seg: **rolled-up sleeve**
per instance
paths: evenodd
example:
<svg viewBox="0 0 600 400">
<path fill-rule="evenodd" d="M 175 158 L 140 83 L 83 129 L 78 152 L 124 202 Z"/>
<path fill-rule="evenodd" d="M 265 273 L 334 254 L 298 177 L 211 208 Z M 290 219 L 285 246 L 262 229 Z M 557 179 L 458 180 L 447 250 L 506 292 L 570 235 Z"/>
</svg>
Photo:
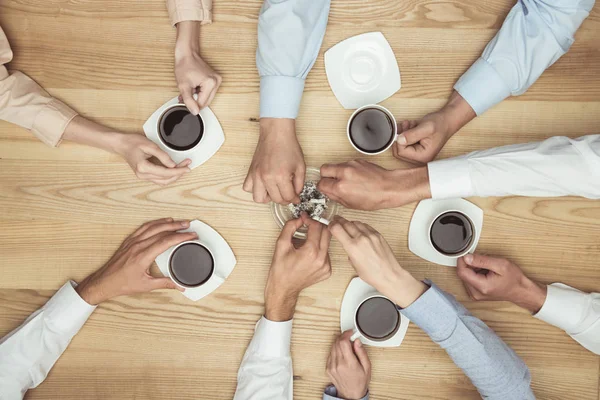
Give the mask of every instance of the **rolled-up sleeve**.
<svg viewBox="0 0 600 400">
<path fill-rule="evenodd" d="M 185 21 L 199 21 L 203 24 L 208 24 L 212 22 L 212 0 L 167 0 L 166 2 L 171 24 L 175 25 L 180 22 Z"/>
<path fill-rule="evenodd" d="M 60 142 L 63 134 L 68 124 L 77 114 L 74 110 L 49 94 L 34 81 L 26 75 L 18 71 L 9 74 L 5 64 L 11 61 L 13 55 L 8 40 L 0 27 L 0 119 L 16 124 L 30 131 L 44 143 L 51 146 L 57 146 Z"/>
<path fill-rule="evenodd" d="M 265 0 L 259 16 L 258 34 L 257 65 L 260 77 L 260 117 L 273 118 L 297 118 L 304 87 L 304 82 L 316 59 L 326 30 L 330 5 L 330 0 Z"/>
<path fill-rule="evenodd" d="M 500 30 L 487 46 L 482 55 L 457 82 L 454 87 L 475 111 L 479 115 L 511 95 L 516 96 L 524 93 L 541 75 L 549 67 L 568 51 L 574 40 L 574 35 L 593 7 L 595 0 L 519 0 L 507 16 Z"/>
</svg>

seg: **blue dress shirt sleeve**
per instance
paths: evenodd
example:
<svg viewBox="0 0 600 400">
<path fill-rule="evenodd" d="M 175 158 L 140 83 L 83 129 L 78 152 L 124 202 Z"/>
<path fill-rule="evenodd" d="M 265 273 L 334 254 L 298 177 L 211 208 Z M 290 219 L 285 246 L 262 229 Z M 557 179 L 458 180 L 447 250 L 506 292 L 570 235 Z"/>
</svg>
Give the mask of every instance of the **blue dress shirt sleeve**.
<svg viewBox="0 0 600 400">
<path fill-rule="evenodd" d="M 430 282 L 425 282 L 431 286 L 423 295 L 407 308 L 401 310 L 402 313 L 429 335 L 431 339 L 445 350 L 457 366 L 461 368 L 475 386 L 483 398 L 490 400 L 529 400 L 536 399 L 530 387 L 531 380 L 529 370 L 522 360 L 483 322 L 468 312 L 455 298 L 441 290 Z"/>
<path fill-rule="evenodd" d="M 258 27 L 258 45 L 256 60 L 260 78 L 260 118 L 297 118 L 304 87 L 304 82 L 318 55 L 326 28 L 331 0 L 265 0 L 260 13 Z"/>
<path fill-rule="evenodd" d="M 524 93 L 541 75 L 549 67 L 568 51 L 574 40 L 574 34 L 588 15 L 596 0 L 519 0 L 507 16 L 500 30 L 487 46 L 482 55 L 457 82 L 454 87 L 475 111 L 479 115 L 511 95 L 516 96 Z"/>
</svg>

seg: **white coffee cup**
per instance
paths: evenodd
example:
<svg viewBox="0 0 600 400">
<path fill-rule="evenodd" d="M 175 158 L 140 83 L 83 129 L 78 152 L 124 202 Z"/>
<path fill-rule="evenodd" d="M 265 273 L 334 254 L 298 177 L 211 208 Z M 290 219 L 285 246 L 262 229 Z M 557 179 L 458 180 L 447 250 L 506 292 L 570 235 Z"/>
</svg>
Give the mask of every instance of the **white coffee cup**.
<svg viewBox="0 0 600 400">
<path fill-rule="evenodd" d="M 394 303 L 388 298 L 380 294 L 368 293 L 362 300 L 357 307 L 354 312 L 354 323 L 353 334 L 349 340 L 353 341 L 362 337 L 371 341 L 380 342 L 386 341 L 395 335 L 398 331 L 401 325 L 402 315 L 398 312 Z M 361 307 L 365 303 L 370 300 L 375 298 L 379 298 L 387 300 L 391 303 L 398 314 L 398 320 L 393 332 L 389 334 L 383 338 L 375 338 L 368 335 L 363 332 L 360 328 L 357 320 L 358 312 Z"/>
<path fill-rule="evenodd" d="M 215 276 L 216 262 L 214 255 L 208 246 L 202 242 L 197 240 L 189 240 L 181 243 L 173 247 L 173 248 L 169 253 L 167 266 L 170 279 L 177 285 L 183 288 L 187 289 L 191 289 L 200 287 L 205 285 Z M 172 258 L 175 253 L 183 246 L 190 244 L 198 245 L 204 248 L 209 254 L 212 260 L 212 270 L 209 276 L 203 280 L 201 284 L 195 285 L 187 285 L 179 281 L 174 275 L 172 271 Z"/>
<path fill-rule="evenodd" d="M 348 139 L 353 147 L 359 152 L 366 155 L 375 155 L 380 154 L 386 151 L 395 143 L 398 136 L 398 129 L 396 121 L 394 115 L 386 108 L 382 106 L 375 104 L 366 105 L 357 109 L 353 113 L 350 117 L 347 124 L 347 135 Z M 357 114 L 365 110 L 366 109 L 375 109 L 379 110 L 383 112 L 387 115 L 391 122 L 393 126 L 392 140 L 385 147 L 378 151 L 374 152 L 368 152 L 361 149 L 356 145 L 352 139 L 350 132 L 351 123 Z"/>
<path fill-rule="evenodd" d="M 449 209 L 451 210 L 446 210 L 438 214 L 432 219 L 427 232 L 429 242 L 431 246 L 436 252 L 445 257 L 453 258 L 457 259 L 471 252 L 476 243 L 475 239 L 476 237 L 475 225 L 472 220 L 468 215 L 461 211 L 453 209 Z M 431 232 L 434 224 L 437 219 L 443 215 L 449 213 L 456 213 L 460 214 L 466 218 L 470 224 L 472 233 L 471 241 L 464 251 L 457 254 L 449 254 L 439 251 L 433 243 L 432 238 Z"/>
</svg>

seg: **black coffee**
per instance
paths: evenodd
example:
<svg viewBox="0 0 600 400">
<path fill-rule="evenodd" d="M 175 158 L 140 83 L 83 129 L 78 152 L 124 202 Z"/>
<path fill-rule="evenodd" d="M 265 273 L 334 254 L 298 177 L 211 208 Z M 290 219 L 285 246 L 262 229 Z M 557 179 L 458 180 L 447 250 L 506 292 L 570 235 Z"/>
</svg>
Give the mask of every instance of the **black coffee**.
<svg viewBox="0 0 600 400">
<path fill-rule="evenodd" d="M 394 303 L 386 298 L 378 297 L 374 297 L 367 300 L 361 304 L 357 311 L 356 318 L 357 326 L 362 333 L 368 338 L 374 340 L 386 340 L 395 334 L 399 327 L 400 321 L 400 316 Z"/>
<path fill-rule="evenodd" d="M 349 129 L 350 137 L 354 145 L 361 150 L 368 153 L 376 153 L 385 149 L 394 139 L 394 121 L 392 121 L 387 113 L 379 109 L 373 108 L 367 108 L 356 114 L 350 123 Z"/>
<path fill-rule="evenodd" d="M 214 268 L 214 260 L 210 252 L 204 247 L 195 243 L 187 243 L 177 248 L 171 256 L 169 266 L 171 277 L 183 286 L 192 287 L 196 287 L 205 283 L 212 275 Z"/>
<path fill-rule="evenodd" d="M 457 255 L 467 250 L 473 242 L 473 227 L 470 221 L 464 214 L 457 212 L 448 212 L 439 216 L 432 225 L 430 233 L 431 241 L 435 249 L 444 254 L 449 255 Z"/>
<path fill-rule="evenodd" d="M 204 130 L 204 125 L 201 117 L 192 115 L 185 106 L 176 106 L 167 110 L 161 118 L 159 125 L 159 134 L 163 142 L 170 148 L 176 150 L 183 151 L 191 149 L 199 143 L 203 136 Z"/>
</svg>

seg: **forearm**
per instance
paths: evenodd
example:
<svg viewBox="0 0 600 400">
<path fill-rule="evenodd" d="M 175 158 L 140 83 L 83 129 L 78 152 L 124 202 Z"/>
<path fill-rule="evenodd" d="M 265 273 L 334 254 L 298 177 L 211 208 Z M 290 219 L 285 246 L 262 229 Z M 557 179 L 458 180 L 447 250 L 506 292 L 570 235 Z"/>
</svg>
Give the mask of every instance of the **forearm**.
<svg viewBox="0 0 600 400">
<path fill-rule="evenodd" d="M 431 193 L 429 179 L 429 173 L 427 167 L 419 167 L 415 168 L 391 170 L 387 172 L 388 175 L 383 188 L 373 195 L 381 196 L 383 203 L 381 208 L 393 208 L 402 206 L 414 202 L 429 198 L 431 198 Z"/>
<path fill-rule="evenodd" d="M 434 285 L 429 282 L 432 286 L 412 304 L 400 312 L 426 332 L 431 338 L 435 342 L 445 349 L 456 365 L 460 367 L 473 383 L 484 398 L 492 400 L 522 400 L 535 398 L 530 387 L 530 376 L 528 368 L 518 356 L 488 327 L 483 322 L 472 315 L 459 303 L 451 296 L 442 291 Z"/>
<path fill-rule="evenodd" d="M 459 157 L 431 162 L 428 165 L 431 195 L 435 199 L 476 196 L 502 196 L 517 195 L 539 197 L 549 197 L 573 195 L 589 198 L 600 198 L 600 187 L 597 183 L 600 178 L 600 135 L 591 135 L 575 139 L 564 137 L 554 137 L 542 142 L 506 146 L 472 153 Z"/>
<path fill-rule="evenodd" d="M 56 361 L 66 349 L 74 335 L 76 335 L 95 308 L 80 298 L 74 289 L 72 283 L 68 282 L 39 310 L 34 313 L 19 327 L 0 340 L 0 386 L 3 394 L 8 394 L 10 398 L 18 398 L 23 396 L 27 390 L 38 386 L 45 378 Z"/>
<path fill-rule="evenodd" d="M 89 120 L 81 116 L 76 116 L 67 126 L 63 135 L 63 140 L 71 141 L 76 143 L 94 147 L 113 153 L 119 153 L 120 149 L 122 133 L 116 132 L 107 127 Z"/>
<path fill-rule="evenodd" d="M 183 21 L 177 24 L 177 35 L 175 47 L 175 60 L 176 62 L 185 57 L 200 53 L 199 39 L 200 31 L 200 22 L 196 21 Z"/>
<path fill-rule="evenodd" d="M 256 57 L 257 67 L 261 78 L 260 87 L 260 118 L 287 118 L 296 119 L 304 87 L 304 82 L 317 57 L 326 28 L 330 4 L 330 0 L 315 0 L 310 2 L 295 0 L 287 0 L 276 2 L 265 1 L 259 15 L 258 34 L 258 47 Z"/>
</svg>

